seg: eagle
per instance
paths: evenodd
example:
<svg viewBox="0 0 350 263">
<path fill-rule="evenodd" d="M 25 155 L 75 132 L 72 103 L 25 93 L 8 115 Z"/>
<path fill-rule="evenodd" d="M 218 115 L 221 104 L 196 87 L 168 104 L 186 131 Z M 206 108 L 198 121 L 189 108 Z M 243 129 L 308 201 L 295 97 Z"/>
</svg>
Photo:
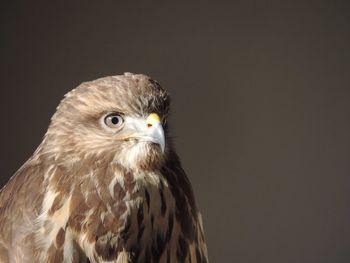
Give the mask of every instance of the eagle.
<svg viewBox="0 0 350 263">
<path fill-rule="evenodd" d="M 65 95 L 53 116 L 41 143 L 33 154 L 0 191 L 0 262 L 5 263 L 24 262 L 67 263 L 86 262 L 93 263 L 104 262 L 117 263 L 136 262 L 193 263 L 208 262 L 207 251 L 201 217 L 196 205 L 191 184 L 182 167 L 169 133 L 168 119 L 170 102 L 169 94 L 158 82 L 143 74 L 125 73 L 121 75 L 110 76 L 83 83 Z"/>
</svg>

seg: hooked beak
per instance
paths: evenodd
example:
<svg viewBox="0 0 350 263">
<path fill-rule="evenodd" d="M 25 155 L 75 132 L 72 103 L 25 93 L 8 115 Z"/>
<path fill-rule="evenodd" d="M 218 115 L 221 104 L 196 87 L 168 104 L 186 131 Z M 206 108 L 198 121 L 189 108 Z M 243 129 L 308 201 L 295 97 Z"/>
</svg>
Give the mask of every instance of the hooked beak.
<svg viewBox="0 0 350 263">
<path fill-rule="evenodd" d="M 165 139 L 164 130 L 161 124 L 161 122 L 159 117 L 156 113 L 152 113 L 147 117 L 146 122 L 146 126 L 147 126 L 146 130 L 146 134 L 147 134 L 145 138 L 154 143 L 159 144 L 160 148 L 164 154 L 165 146 Z"/>
<path fill-rule="evenodd" d="M 164 154 L 165 148 L 165 139 L 164 130 L 161 123 L 160 118 L 157 113 L 152 113 L 145 119 L 136 119 L 132 118 L 124 120 L 127 127 L 132 133 L 131 137 L 138 139 L 138 141 L 149 142 L 154 143 L 159 145 Z"/>
</svg>

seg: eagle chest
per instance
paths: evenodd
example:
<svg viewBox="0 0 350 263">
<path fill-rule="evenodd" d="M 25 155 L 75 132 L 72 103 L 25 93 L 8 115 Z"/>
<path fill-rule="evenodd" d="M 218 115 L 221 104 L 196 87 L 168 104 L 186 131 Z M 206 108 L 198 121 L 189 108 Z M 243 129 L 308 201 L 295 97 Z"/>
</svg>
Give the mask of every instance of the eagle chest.
<svg viewBox="0 0 350 263">
<path fill-rule="evenodd" d="M 112 251 L 119 253 L 126 251 L 132 262 L 140 262 L 142 258 L 154 262 L 166 262 L 167 258 L 176 257 L 171 252 L 178 242 L 179 226 L 176 221 L 175 210 L 175 200 L 164 177 L 155 173 L 143 173 L 134 174 L 128 173 L 115 177 L 109 184 L 110 192 L 113 198 L 111 202 L 106 204 L 106 210 L 100 212 L 101 226 L 104 230 L 102 235 L 96 238 L 96 252 L 106 259 L 110 259 L 114 254 Z"/>
<path fill-rule="evenodd" d="M 126 211 L 123 217 L 123 226 L 120 233 L 121 240 L 125 245 L 126 250 L 130 251 L 130 255 L 136 263 L 138 258 L 153 259 L 154 262 L 158 262 L 161 258 L 166 256 L 170 258 L 171 247 L 177 245 L 178 226 L 176 222 L 175 211 L 175 200 L 169 188 L 168 183 L 162 176 L 152 173 L 144 174 L 125 175 L 124 187 L 127 191 L 125 196 L 121 202 L 125 202 Z"/>
<path fill-rule="evenodd" d="M 125 254 L 130 262 L 164 262 L 170 262 L 177 257 L 176 253 L 181 233 L 181 223 L 177 221 L 175 199 L 169 187 L 167 180 L 157 173 L 123 174 L 118 173 L 113 176 L 106 176 L 105 180 L 84 183 L 65 199 L 64 205 L 57 210 L 53 210 L 54 202 L 45 217 L 45 223 L 55 224 L 48 230 L 50 241 L 46 236 L 41 243 L 46 244 L 52 243 L 54 247 L 60 247 L 61 249 L 53 249 L 54 254 L 61 253 L 66 258 L 73 258 L 74 251 L 61 245 L 60 236 L 65 235 L 64 241 L 69 242 L 74 240 L 76 235 L 78 244 L 85 252 L 87 257 L 98 261 L 113 261 Z M 52 193 L 48 193 L 45 199 L 52 199 Z M 69 228 L 64 235 L 65 222 Z M 58 226 L 57 222 L 61 222 Z"/>
</svg>

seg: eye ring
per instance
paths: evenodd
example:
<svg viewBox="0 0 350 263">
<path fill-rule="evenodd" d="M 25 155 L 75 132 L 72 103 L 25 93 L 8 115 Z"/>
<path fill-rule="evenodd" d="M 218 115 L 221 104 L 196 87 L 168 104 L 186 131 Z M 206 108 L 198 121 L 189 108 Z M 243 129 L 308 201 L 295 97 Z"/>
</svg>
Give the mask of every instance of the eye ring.
<svg viewBox="0 0 350 263">
<path fill-rule="evenodd" d="M 115 113 L 110 113 L 105 116 L 104 119 L 104 124 L 108 127 L 113 129 L 118 128 L 123 124 L 124 120 L 122 116 L 118 113 L 113 112 Z"/>
</svg>

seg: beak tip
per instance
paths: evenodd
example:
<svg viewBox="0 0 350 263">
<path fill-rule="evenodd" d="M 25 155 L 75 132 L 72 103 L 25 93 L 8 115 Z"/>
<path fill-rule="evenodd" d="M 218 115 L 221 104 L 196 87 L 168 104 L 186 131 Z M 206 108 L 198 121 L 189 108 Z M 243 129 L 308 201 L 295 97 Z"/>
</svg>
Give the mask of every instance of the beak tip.
<svg viewBox="0 0 350 263">
<path fill-rule="evenodd" d="M 166 152 L 165 151 L 165 143 L 160 145 L 162 153 Z"/>
</svg>

